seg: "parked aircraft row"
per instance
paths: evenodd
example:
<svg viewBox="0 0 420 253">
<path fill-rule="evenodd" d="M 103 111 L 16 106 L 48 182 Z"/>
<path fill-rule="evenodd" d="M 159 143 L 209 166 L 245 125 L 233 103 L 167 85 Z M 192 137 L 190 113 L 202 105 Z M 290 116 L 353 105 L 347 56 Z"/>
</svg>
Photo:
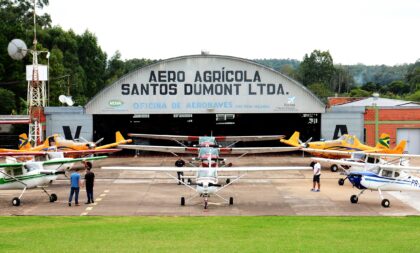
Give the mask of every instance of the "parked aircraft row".
<svg viewBox="0 0 420 253">
<path fill-rule="evenodd" d="M 203 198 L 205 210 L 208 206 L 208 198 L 213 195 L 218 197 L 227 203 L 233 204 L 233 196 L 228 199 L 221 196 L 219 192 L 241 179 L 249 172 L 258 171 L 310 170 L 312 167 L 233 167 L 219 154 L 237 154 L 242 156 L 247 154 L 296 151 L 301 150 L 320 156 L 329 158 L 313 158 L 313 160 L 332 164 L 346 171 L 346 178 L 356 187 L 362 191 L 358 194 L 351 197 L 351 203 L 357 203 L 360 196 L 367 189 L 378 191 L 382 200 L 382 207 L 389 207 L 391 202 L 383 197 L 382 191 L 395 190 L 401 191 L 408 190 L 420 190 L 420 180 L 409 173 L 420 171 L 420 167 L 409 167 L 406 163 L 392 164 L 388 162 L 374 162 L 372 166 L 371 161 L 381 161 L 386 158 L 412 158 L 417 156 L 400 154 L 404 151 L 405 141 L 401 142 L 395 149 L 389 149 L 389 136 L 382 135 L 379 143 L 374 147 L 363 145 L 355 136 L 344 135 L 337 140 L 321 142 L 299 141 L 299 133 L 295 133 L 290 139 L 284 140 L 282 135 L 260 136 L 185 136 L 169 135 L 129 134 L 130 137 L 172 140 L 181 145 L 177 146 L 125 145 L 133 141 L 124 139 L 121 134 L 116 132 L 116 142 L 98 147 L 97 143 L 75 140 L 66 140 L 57 135 L 52 136 L 40 146 L 32 147 L 24 142 L 18 150 L 0 149 L 0 156 L 43 156 L 52 154 L 51 149 L 62 150 L 61 156 L 47 161 L 37 162 L 10 163 L 0 164 L 0 189 L 13 188 L 19 188 L 23 190 L 20 196 L 13 199 L 13 205 L 19 205 L 21 197 L 27 188 L 41 186 L 56 179 L 57 175 L 64 172 L 63 167 L 67 168 L 76 162 L 85 162 L 106 157 L 64 158 L 62 156 L 82 156 L 115 152 L 121 149 L 132 149 L 136 150 L 188 154 L 198 155 L 186 164 L 184 160 L 178 160 L 174 167 L 121 167 L 117 166 L 105 168 L 110 169 L 166 172 L 170 178 L 196 192 L 194 196 L 188 199 L 181 197 L 181 206 L 198 196 Z M 238 141 L 260 141 L 277 139 L 293 147 L 250 147 L 242 148 L 233 147 Z M 241 174 L 233 176 L 221 176 L 218 172 L 237 172 Z M 181 141 L 198 141 L 197 145 L 187 146 Z M 50 194 L 44 189 L 53 203 L 57 198 L 56 194 Z M 232 142 L 223 148 L 217 141 Z M 184 176 L 182 172 L 193 172 L 195 176 Z M 337 160 L 330 157 L 347 157 L 347 160 Z M 179 177 L 174 176 L 173 172 L 182 173 Z M 340 186 L 344 183 L 345 179 L 341 179 Z M 54 164 L 56 168 L 46 168 Z M 364 160 L 355 158 L 363 156 Z M 23 134 L 21 139 L 25 141 Z"/>
</svg>

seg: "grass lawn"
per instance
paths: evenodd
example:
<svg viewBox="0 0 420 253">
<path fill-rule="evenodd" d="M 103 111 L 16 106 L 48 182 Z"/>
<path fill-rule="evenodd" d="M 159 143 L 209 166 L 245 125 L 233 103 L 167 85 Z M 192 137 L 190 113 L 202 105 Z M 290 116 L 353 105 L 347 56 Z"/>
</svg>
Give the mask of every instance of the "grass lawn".
<svg viewBox="0 0 420 253">
<path fill-rule="evenodd" d="M 0 217 L 0 252 L 153 252 L 292 252 L 420 252 L 420 217 L 274 217 L 265 217 Z"/>
</svg>

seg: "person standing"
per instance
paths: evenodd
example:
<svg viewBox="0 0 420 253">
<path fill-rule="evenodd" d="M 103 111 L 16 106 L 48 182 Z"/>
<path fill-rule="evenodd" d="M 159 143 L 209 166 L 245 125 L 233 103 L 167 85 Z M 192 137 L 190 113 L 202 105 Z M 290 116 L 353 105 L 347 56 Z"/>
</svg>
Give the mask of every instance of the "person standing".
<svg viewBox="0 0 420 253">
<path fill-rule="evenodd" d="M 87 196 L 87 202 L 84 204 L 87 204 L 94 203 L 93 192 L 94 182 L 95 174 L 91 171 L 91 167 L 87 162 L 86 165 L 85 164 L 87 170 L 84 178 L 85 180 L 85 184 Z"/>
<path fill-rule="evenodd" d="M 311 191 L 316 192 L 320 192 L 320 182 L 321 170 L 321 166 L 319 162 L 313 162 L 312 161 L 311 166 L 313 169 L 313 189 L 312 187 Z M 317 188 L 315 187 L 318 186 Z"/>
<path fill-rule="evenodd" d="M 73 200 L 73 195 L 75 195 L 75 205 L 78 206 L 79 206 L 78 199 L 78 197 L 80 189 L 81 184 L 80 175 L 77 171 L 75 171 L 71 174 L 70 179 L 71 187 L 69 199 L 68 205 L 71 206 L 72 198 Z"/>
</svg>

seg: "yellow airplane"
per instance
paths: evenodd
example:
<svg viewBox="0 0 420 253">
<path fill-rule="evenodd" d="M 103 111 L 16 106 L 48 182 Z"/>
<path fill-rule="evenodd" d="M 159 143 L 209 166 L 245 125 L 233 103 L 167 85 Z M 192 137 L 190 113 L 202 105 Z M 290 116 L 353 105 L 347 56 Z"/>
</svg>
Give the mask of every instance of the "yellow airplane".
<svg viewBox="0 0 420 253">
<path fill-rule="evenodd" d="M 74 156 L 87 154 L 110 153 L 115 152 L 120 150 L 118 149 L 111 149 L 119 145 L 130 143 L 133 141 L 130 139 L 125 139 L 118 130 L 115 135 L 116 135 L 116 142 L 100 146 L 96 146 L 102 139 L 96 142 L 91 142 L 85 141 L 83 142 L 71 140 L 67 140 L 61 136 L 57 134 L 50 136 L 45 140 L 43 144 L 33 147 L 31 145 L 28 139 L 26 134 L 19 135 L 19 140 L 20 142 L 18 150 L 14 149 L 0 149 L 0 153 L 8 153 L 11 155 L 16 154 L 20 154 L 25 153 L 25 155 L 29 155 L 33 152 L 34 155 L 47 151 L 62 151 L 64 154 Z"/>
<path fill-rule="evenodd" d="M 322 141 L 310 142 L 310 140 L 303 143 L 299 138 L 300 137 L 300 133 L 296 131 L 289 139 L 281 139 L 280 142 L 296 147 L 301 147 L 301 150 L 308 152 L 315 156 L 330 158 L 334 159 L 343 158 L 347 158 L 350 156 L 348 152 L 382 153 L 387 154 L 403 154 L 406 144 L 406 140 L 402 140 L 394 149 L 390 149 L 390 135 L 383 133 L 380 137 L 379 141 L 375 147 L 369 146 L 362 143 L 360 141 L 355 135 L 344 134 L 339 138 L 335 140 Z M 336 169 L 331 168 L 332 172 Z"/>
</svg>

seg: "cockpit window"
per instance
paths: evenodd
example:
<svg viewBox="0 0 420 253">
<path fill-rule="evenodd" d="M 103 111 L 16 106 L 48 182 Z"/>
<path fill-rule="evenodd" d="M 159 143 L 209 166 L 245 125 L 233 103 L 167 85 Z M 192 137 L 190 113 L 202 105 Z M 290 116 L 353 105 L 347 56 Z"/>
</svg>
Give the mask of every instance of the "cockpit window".
<svg viewBox="0 0 420 253">
<path fill-rule="evenodd" d="M 218 149 L 213 148 L 209 147 L 205 147 L 207 148 L 200 148 L 199 155 L 202 156 L 207 155 L 218 156 L 219 154 L 219 153 Z"/>
<path fill-rule="evenodd" d="M 214 137 L 208 136 L 201 136 L 198 138 L 198 142 L 200 143 L 207 142 L 211 143 L 216 144 L 216 139 Z"/>
<path fill-rule="evenodd" d="M 392 177 L 392 171 L 388 170 L 383 170 L 382 172 L 382 176 L 387 177 Z"/>
<path fill-rule="evenodd" d="M 216 176 L 216 170 L 212 169 L 202 169 L 204 170 L 199 170 L 198 173 L 198 177 L 211 177 L 215 178 Z"/>
<path fill-rule="evenodd" d="M 343 135 L 341 136 L 336 140 L 344 140 L 347 138 L 345 137 L 347 136 Z"/>
<path fill-rule="evenodd" d="M 360 153 L 354 153 L 353 156 L 354 159 L 363 160 L 365 159 L 365 155 Z"/>
<path fill-rule="evenodd" d="M 399 177 L 400 175 L 400 173 L 396 171 L 394 173 L 394 177 Z"/>
</svg>

